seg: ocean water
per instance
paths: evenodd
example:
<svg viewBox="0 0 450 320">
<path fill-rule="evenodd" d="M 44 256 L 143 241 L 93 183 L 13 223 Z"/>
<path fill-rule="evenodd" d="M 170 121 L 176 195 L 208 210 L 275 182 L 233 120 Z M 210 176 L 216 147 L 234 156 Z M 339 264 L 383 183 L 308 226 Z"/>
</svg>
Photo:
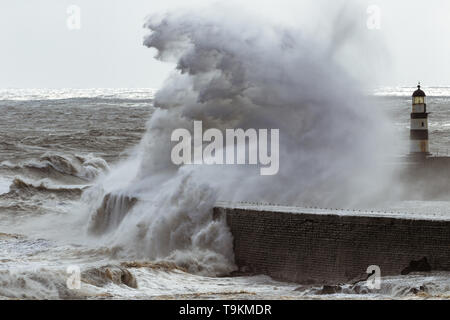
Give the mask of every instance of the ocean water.
<svg viewBox="0 0 450 320">
<path fill-rule="evenodd" d="M 195 192 L 195 197 L 210 205 L 219 200 L 182 175 L 176 189 L 164 183 L 164 174 L 144 185 L 157 189 L 157 197 L 136 203 L 133 197 L 146 194 L 143 185 L 136 185 L 131 192 L 118 192 L 135 179 L 139 164 L 132 161 L 140 157 L 139 148 L 146 143 L 153 143 L 144 137 L 148 120 L 155 110 L 153 103 L 154 90 L 145 89 L 96 89 L 0 90 L 0 109 L 2 113 L 0 124 L 0 299 L 51 299 L 182 299 L 405 299 L 450 298 L 450 274 L 445 272 L 417 273 L 406 276 L 383 277 L 381 290 L 371 290 L 363 284 L 342 284 L 341 294 L 322 294 L 322 288 L 276 281 L 265 275 L 231 277 L 234 262 L 229 260 L 229 236 L 223 226 L 208 220 L 208 211 L 186 195 L 185 185 Z M 432 154 L 447 154 L 450 147 L 450 87 L 426 88 L 430 116 L 430 145 Z M 370 99 L 374 108 L 379 108 L 388 114 L 401 141 L 407 141 L 409 132 L 410 96 L 413 88 L 380 88 Z M 389 209 L 398 213 L 450 215 L 450 201 L 406 201 L 387 204 Z M 75 267 L 81 271 L 81 287 L 74 289 L 67 285 Z M 396 156 L 406 153 L 408 146 L 398 143 Z M 181 212 L 179 207 L 187 207 L 199 215 Z M 138 240 L 142 242 L 141 246 L 131 248 L 126 246 Z M 187 235 L 195 238 L 189 246 L 185 244 Z M 145 216 L 147 211 L 152 211 L 150 221 Z M 134 215 L 125 214 L 134 209 Z"/>
</svg>

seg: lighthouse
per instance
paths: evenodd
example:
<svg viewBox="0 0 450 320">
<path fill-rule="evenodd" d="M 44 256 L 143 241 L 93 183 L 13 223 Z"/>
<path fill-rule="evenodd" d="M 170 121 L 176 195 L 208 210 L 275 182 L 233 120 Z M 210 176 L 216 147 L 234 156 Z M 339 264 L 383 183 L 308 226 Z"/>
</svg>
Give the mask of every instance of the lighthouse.
<svg viewBox="0 0 450 320">
<path fill-rule="evenodd" d="M 421 90 L 420 82 L 412 96 L 412 111 L 411 116 L 410 139 L 410 151 L 411 155 L 415 156 L 424 157 L 429 155 L 428 128 L 428 115 L 426 107 L 426 96 L 425 92 Z"/>
</svg>

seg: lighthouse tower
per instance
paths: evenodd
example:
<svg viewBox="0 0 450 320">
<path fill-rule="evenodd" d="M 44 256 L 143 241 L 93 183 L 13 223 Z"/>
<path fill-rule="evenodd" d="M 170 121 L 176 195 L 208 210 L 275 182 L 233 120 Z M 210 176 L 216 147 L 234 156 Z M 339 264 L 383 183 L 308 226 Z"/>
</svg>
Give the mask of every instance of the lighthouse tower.
<svg viewBox="0 0 450 320">
<path fill-rule="evenodd" d="M 411 155 L 420 157 L 424 157 L 429 155 L 428 128 L 428 114 L 426 108 L 426 96 L 419 83 L 417 87 L 418 89 L 413 93 L 412 98 L 411 129 L 410 127 L 410 151 Z"/>
</svg>

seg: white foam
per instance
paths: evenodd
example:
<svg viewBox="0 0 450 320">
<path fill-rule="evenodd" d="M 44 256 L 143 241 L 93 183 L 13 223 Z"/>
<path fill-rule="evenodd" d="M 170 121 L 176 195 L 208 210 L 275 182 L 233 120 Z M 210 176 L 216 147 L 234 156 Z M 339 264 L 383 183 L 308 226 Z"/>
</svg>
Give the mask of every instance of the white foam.
<svg viewBox="0 0 450 320">
<path fill-rule="evenodd" d="M 8 193 L 10 190 L 10 186 L 12 182 L 11 179 L 6 179 L 8 178 L 2 177 L 0 175 L 0 195 L 3 194 Z"/>
</svg>

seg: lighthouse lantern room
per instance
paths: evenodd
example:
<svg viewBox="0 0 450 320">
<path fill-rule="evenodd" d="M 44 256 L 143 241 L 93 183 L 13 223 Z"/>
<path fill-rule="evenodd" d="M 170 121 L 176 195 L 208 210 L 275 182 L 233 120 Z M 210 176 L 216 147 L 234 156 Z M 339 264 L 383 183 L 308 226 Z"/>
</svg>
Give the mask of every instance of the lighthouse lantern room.
<svg viewBox="0 0 450 320">
<path fill-rule="evenodd" d="M 428 115 L 426 107 L 426 97 L 425 92 L 421 90 L 420 82 L 417 88 L 419 88 L 412 94 L 412 111 L 411 116 L 410 139 L 410 153 L 415 156 L 420 156 L 424 157 L 429 155 L 428 128 Z"/>
</svg>

